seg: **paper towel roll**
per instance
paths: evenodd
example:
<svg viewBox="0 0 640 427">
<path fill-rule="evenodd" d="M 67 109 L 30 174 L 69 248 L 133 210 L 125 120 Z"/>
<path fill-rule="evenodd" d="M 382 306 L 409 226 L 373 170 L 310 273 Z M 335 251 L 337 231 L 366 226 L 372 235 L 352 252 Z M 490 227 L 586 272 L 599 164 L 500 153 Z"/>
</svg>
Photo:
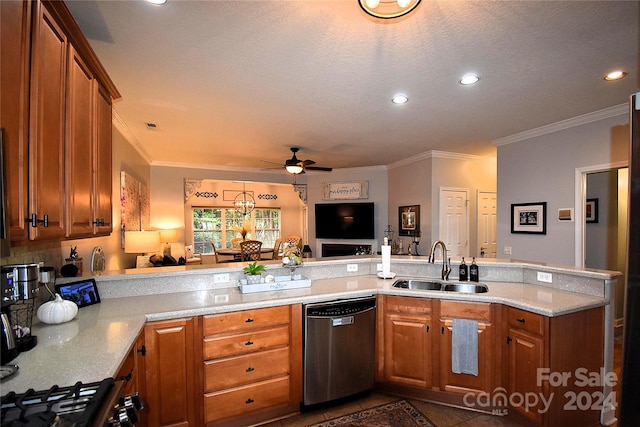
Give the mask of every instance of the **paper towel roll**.
<svg viewBox="0 0 640 427">
<path fill-rule="evenodd" d="M 383 245 L 382 247 L 381 245 L 382 263 L 382 272 L 384 277 L 390 276 L 390 272 L 391 272 L 390 268 L 391 246 L 387 245 Z"/>
</svg>

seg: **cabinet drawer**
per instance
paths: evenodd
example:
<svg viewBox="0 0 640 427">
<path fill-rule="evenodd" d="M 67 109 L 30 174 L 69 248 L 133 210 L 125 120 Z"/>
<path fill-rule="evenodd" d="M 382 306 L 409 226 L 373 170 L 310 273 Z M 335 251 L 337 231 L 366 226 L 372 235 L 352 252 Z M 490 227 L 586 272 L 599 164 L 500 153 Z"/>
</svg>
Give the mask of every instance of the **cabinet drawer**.
<svg viewBox="0 0 640 427">
<path fill-rule="evenodd" d="M 289 325 L 232 335 L 224 335 L 207 337 L 204 339 L 203 354 L 204 360 L 214 359 L 255 352 L 275 347 L 284 346 L 288 346 L 289 342 Z"/>
<path fill-rule="evenodd" d="M 440 305 L 440 314 L 441 318 L 455 318 L 466 319 L 483 320 L 489 322 L 491 321 L 491 304 L 487 303 L 477 303 L 457 301 L 453 301 L 441 300 Z"/>
<path fill-rule="evenodd" d="M 389 312 L 393 312 L 407 314 L 431 314 L 432 308 L 431 299 L 425 298 L 400 297 L 396 296 L 387 296 L 385 303 L 385 310 Z"/>
<path fill-rule="evenodd" d="M 272 379 L 254 384 L 214 393 L 209 393 L 204 395 L 205 417 L 205 423 L 208 423 L 243 414 L 247 412 L 265 408 L 289 402 L 289 376 L 284 377 Z"/>
<path fill-rule="evenodd" d="M 205 392 L 212 392 L 255 382 L 278 376 L 289 374 L 289 347 L 282 348 L 244 355 L 231 358 L 205 362 Z"/>
<path fill-rule="evenodd" d="M 206 336 L 221 333 L 226 333 L 249 329 L 256 329 L 281 324 L 289 323 L 289 306 L 275 307 L 242 311 L 208 316 L 204 316 L 204 335 Z"/>
<path fill-rule="evenodd" d="M 527 331 L 539 335 L 544 335 L 544 317 L 538 314 L 514 308 L 508 307 L 508 322 L 509 326 Z"/>
</svg>

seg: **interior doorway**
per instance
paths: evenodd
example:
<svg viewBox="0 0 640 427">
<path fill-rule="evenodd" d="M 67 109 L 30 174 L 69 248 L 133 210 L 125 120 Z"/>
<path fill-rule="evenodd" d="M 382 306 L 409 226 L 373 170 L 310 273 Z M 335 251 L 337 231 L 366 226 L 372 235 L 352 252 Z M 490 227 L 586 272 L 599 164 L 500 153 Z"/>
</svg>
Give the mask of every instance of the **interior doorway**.
<svg viewBox="0 0 640 427">
<path fill-rule="evenodd" d="M 477 199 L 477 241 L 479 258 L 496 258 L 497 254 L 496 244 L 497 224 L 497 193 L 494 191 L 484 191 L 478 190 Z"/>
<path fill-rule="evenodd" d="M 445 242 L 449 256 L 457 258 L 469 255 L 468 202 L 469 198 L 467 189 L 441 188 L 439 202 L 439 237 Z"/>
</svg>

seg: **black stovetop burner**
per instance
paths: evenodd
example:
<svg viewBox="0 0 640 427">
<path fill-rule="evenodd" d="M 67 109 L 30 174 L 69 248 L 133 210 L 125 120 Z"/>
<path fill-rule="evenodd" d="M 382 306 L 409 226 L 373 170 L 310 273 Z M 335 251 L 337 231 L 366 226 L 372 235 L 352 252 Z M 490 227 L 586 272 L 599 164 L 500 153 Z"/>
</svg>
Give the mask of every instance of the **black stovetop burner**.
<svg viewBox="0 0 640 427">
<path fill-rule="evenodd" d="M 66 387 L 54 386 L 47 390 L 37 391 L 30 389 L 21 395 L 11 392 L 1 397 L 1 426 L 9 426 L 13 427 L 22 426 L 36 427 L 45 426 L 74 426 L 78 427 L 90 426 L 96 415 L 100 410 L 115 382 L 113 378 L 107 378 L 102 381 L 84 384 L 78 381 L 74 386 Z"/>
</svg>

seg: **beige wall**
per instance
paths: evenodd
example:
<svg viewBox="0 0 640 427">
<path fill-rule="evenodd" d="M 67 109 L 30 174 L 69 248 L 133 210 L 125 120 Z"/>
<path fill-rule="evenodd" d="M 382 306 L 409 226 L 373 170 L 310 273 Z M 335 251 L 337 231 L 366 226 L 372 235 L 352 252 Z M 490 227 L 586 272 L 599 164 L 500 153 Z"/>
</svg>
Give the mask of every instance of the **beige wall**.
<svg viewBox="0 0 640 427">
<path fill-rule="evenodd" d="M 439 199 L 440 189 L 447 188 L 467 189 L 469 196 L 468 212 L 469 226 L 469 256 L 476 256 L 477 240 L 477 191 L 496 191 L 496 160 L 491 158 L 440 152 L 430 152 L 413 160 L 409 159 L 391 166 L 389 170 L 389 220 L 395 232 L 398 230 L 398 207 L 410 205 L 420 205 L 421 239 L 419 250 L 420 255 L 427 255 L 432 242 L 439 239 Z M 410 239 L 406 236 L 403 240 L 405 251 L 408 246 Z"/>
</svg>

